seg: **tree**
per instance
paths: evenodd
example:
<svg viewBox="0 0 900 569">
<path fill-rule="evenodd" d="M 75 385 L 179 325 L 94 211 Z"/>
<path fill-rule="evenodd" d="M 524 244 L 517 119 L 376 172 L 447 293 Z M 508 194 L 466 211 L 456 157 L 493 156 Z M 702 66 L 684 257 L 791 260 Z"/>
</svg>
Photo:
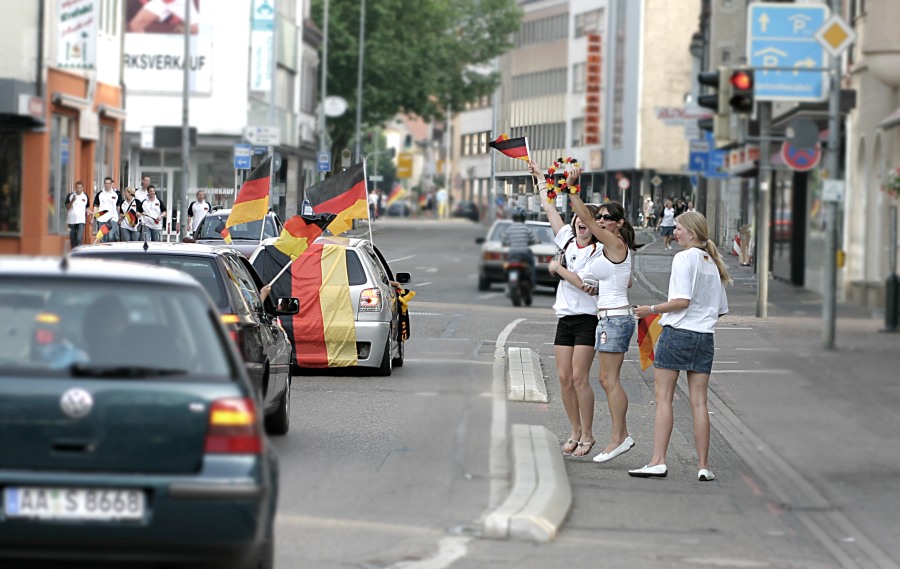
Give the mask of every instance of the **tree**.
<svg viewBox="0 0 900 569">
<path fill-rule="evenodd" d="M 362 126 L 381 124 L 401 112 L 419 116 L 427 120 L 443 117 L 447 110 L 461 110 L 465 104 L 492 93 L 500 80 L 489 64 L 511 47 L 510 36 L 521 27 L 521 11 L 513 0 L 367 0 L 364 64 Z M 348 108 L 343 116 L 328 119 L 329 133 L 336 151 L 349 145 L 355 133 L 356 95 L 358 76 L 358 41 L 361 0 L 329 0 L 328 95 L 337 95 L 347 99 Z M 322 26 L 323 0 L 313 0 L 312 9 L 316 24 Z"/>
</svg>

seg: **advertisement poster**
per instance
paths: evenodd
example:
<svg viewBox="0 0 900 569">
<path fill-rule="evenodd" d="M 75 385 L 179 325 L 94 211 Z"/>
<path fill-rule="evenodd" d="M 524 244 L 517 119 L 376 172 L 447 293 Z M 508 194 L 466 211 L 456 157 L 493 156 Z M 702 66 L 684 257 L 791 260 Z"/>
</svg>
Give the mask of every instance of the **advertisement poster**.
<svg viewBox="0 0 900 569">
<path fill-rule="evenodd" d="M 191 71 L 190 90 L 194 93 L 209 93 L 212 85 L 212 42 L 211 29 L 206 25 L 200 0 L 126 0 L 126 19 L 124 81 L 130 92 L 177 93 L 183 90 L 185 10 L 190 9 L 190 56 L 188 64 Z"/>
<path fill-rule="evenodd" d="M 58 8 L 58 33 L 59 37 L 57 58 L 59 67 L 70 68 L 92 69 L 95 67 L 97 28 L 96 0 L 59 0 Z"/>
</svg>

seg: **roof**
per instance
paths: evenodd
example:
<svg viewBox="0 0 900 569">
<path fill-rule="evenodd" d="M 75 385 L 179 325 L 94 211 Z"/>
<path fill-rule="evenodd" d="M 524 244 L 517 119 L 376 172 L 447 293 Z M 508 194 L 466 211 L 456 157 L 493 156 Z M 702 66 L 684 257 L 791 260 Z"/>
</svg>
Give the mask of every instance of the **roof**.
<svg viewBox="0 0 900 569">
<path fill-rule="evenodd" d="M 196 256 L 212 256 L 230 252 L 238 253 L 233 247 L 222 245 L 209 245 L 197 243 L 181 243 L 147 242 L 146 253 L 151 254 L 165 253 L 170 254 L 178 254 Z M 102 255 L 123 252 L 144 252 L 144 242 L 109 242 L 86 246 L 80 246 L 73 250 L 73 256 Z"/>
<path fill-rule="evenodd" d="M 77 258 L 68 258 L 64 267 L 61 257 L 48 257 L 28 258 L 20 256 L 0 256 L 0 275 L 26 277 L 32 276 L 44 278 L 55 277 L 111 281 L 120 281 L 130 283 L 141 282 L 145 283 L 186 285 L 194 287 L 200 286 L 192 277 L 180 271 L 168 268 L 139 264 L 123 261 L 110 261 L 97 259 Z"/>
</svg>

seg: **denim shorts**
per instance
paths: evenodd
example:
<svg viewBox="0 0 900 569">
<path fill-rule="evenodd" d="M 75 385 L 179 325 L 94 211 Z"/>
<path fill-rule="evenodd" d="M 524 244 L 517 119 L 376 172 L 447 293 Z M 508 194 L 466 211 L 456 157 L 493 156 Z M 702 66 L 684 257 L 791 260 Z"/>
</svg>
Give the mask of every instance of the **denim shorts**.
<svg viewBox="0 0 900 569">
<path fill-rule="evenodd" d="M 711 374 L 714 354 L 714 333 L 704 333 L 664 326 L 655 346 L 655 367 L 665 369 L 692 371 L 704 374 Z"/>
<path fill-rule="evenodd" d="M 581 314 L 579 315 L 568 315 L 559 318 L 555 336 L 554 345 L 561 346 L 594 346 L 595 336 L 598 320 L 596 316 L 592 314 Z"/>
<path fill-rule="evenodd" d="M 674 232 L 675 226 L 660 226 L 660 235 L 663 236 L 673 236 Z"/>
<path fill-rule="evenodd" d="M 594 347 L 596 351 L 601 352 L 622 353 L 627 352 L 636 327 L 635 319 L 633 315 L 622 315 L 620 316 L 611 316 L 599 318 L 596 334 L 596 339 Z"/>
</svg>

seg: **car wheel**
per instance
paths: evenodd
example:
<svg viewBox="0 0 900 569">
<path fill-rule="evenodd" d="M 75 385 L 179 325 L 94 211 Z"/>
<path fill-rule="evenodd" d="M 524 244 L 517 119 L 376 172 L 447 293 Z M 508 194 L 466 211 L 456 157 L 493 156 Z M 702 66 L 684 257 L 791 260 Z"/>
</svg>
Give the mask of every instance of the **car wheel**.
<svg viewBox="0 0 900 569">
<path fill-rule="evenodd" d="M 391 347 L 390 337 L 388 337 L 384 351 L 383 357 L 380 366 L 377 371 L 377 375 L 386 377 L 391 375 L 392 371 L 392 360 L 390 347 Z"/>
<path fill-rule="evenodd" d="M 478 288 L 479 291 L 486 291 L 490 290 L 491 284 L 489 280 L 483 275 L 479 275 Z"/>
<path fill-rule="evenodd" d="M 398 340 L 398 356 L 392 360 L 392 366 L 398 368 L 403 367 L 405 355 L 405 342 L 401 336 Z"/>
<path fill-rule="evenodd" d="M 290 411 L 291 389 L 292 378 L 290 372 L 286 381 L 286 387 L 278 409 L 272 416 L 268 416 L 265 421 L 266 433 L 274 435 L 284 435 L 289 431 L 290 421 Z"/>
</svg>

